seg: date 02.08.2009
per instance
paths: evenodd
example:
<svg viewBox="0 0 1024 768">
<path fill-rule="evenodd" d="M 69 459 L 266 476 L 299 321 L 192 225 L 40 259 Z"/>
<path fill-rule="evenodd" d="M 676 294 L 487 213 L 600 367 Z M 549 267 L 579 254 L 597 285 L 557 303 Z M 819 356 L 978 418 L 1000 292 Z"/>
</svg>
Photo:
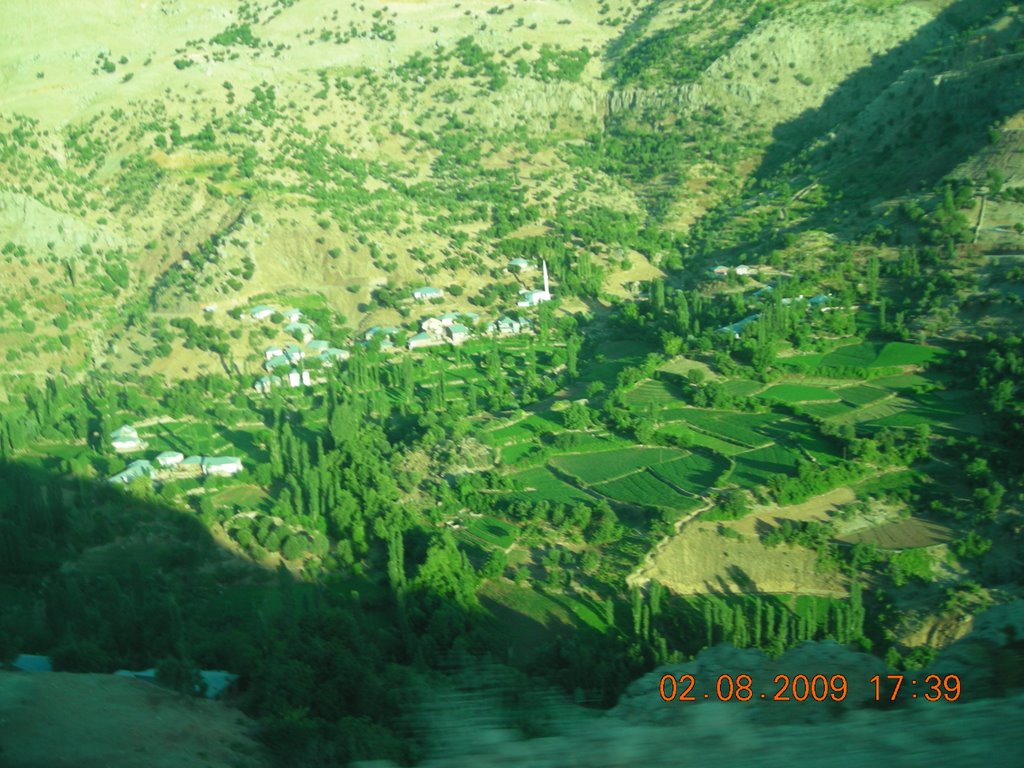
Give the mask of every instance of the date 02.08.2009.
<svg viewBox="0 0 1024 768">
<path fill-rule="evenodd" d="M 844 701 L 850 690 L 847 678 L 843 674 L 806 676 L 802 674 L 793 675 L 779 674 L 773 679 L 774 688 L 766 691 L 756 690 L 752 677 L 746 674 L 732 675 L 724 674 L 719 676 L 710 691 L 700 690 L 694 675 L 685 674 L 678 677 L 667 674 L 660 679 L 659 692 L 663 701 L 698 701 L 703 700 L 736 701 L 766 700 L 777 701 Z M 961 685 L 958 675 L 923 675 L 920 680 L 897 674 L 871 677 L 866 683 L 873 685 L 874 701 L 894 701 L 907 698 L 931 701 L 955 701 L 960 697 Z"/>
</svg>

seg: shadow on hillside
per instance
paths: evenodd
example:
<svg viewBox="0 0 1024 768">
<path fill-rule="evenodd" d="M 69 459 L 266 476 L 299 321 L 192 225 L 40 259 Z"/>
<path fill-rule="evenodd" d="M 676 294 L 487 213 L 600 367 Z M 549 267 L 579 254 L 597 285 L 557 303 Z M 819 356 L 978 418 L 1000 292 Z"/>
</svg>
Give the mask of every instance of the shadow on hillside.
<svg viewBox="0 0 1024 768">
<path fill-rule="evenodd" d="M 388 554 L 381 543 L 372 543 L 362 565 L 347 566 L 332 549 L 319 576 L 300 579 L 288 570 L 261 567 L 224 546 L 194 513 L 168 506 L 153 495 L 142 497 L 99 481 L 67 476 L 19 463 L 0 460 L 0 662 L 22 653 L 48 655 L 57 670 L 100 673 L 153 667 L 168 659 L 184 662 L 184 668 L 223 669 L 240 675 L 237 704 L 261 723 L 262 741 L 288 766 L 343 765 L 354 759 L 386 758 L 408 765 L 420 748 L 410 723 L 422 692 L 447 685 L 435 675 L 461 654 L 527 666 L 551 655 L 558 637 L 540 624 L 490 607 L 465 608 L 441 588 L 414 579 L 427 556 L 428 534 L 415 528 L 407 534 L 404 560 L 409 589 L 397 600 L 383 571 Z M 581 644 L 594 642 L 582 628 L 574 634 Z"/>
<path fill-rule="evenodd" d="M 225 548 L 196 515 L 100 482 L 61 475 L 21 463 L 0 462 L 0 662 L 22 653 L 48 655 L 58 671 L 109 673 L 117 669 L 145 669 L 172 659 L 194 669 L 224 669 L 240 675 L 237 704 L 263 724 L 263 740 L 275 753 L 295 756 L 290 765 L 314 765 L 298 755 L 331 753 L 339 759 L 324 764 L 341 764 L 355 758 L 386 757 L 406 763 L 414 750 L 401 721 L 415 697 L 421 665 L 448 653 L 419 614 L 402 615 L 388 585 L 336 564 L 334 573 L 303 581 L 284 569 L 263 568 Z M 439 636 L 471 625 L 472 617 L 439 594 L 431 599 L 447 620 Z"/>
<path fill-rule="evenodd" d="M 765 181 L 782 173 L 796 190 L 817 181 L 856 205 L 880 200 L 931 187 L 966 159 L 989 145 L 991 123 L 1024 108 L 1024 67 L 1019 54 L 995 55 L 1019 42 L 1024 21 L 1018 16 L 984 41 L 987 63 L 972 66 L 961 35 L 985 21 L 994 12 L 1005 11 L 1006 3 L 999 0 L 958 0 L 900 45 L 883 54 L 841 83 L 821 105 L 774 129 L 774 139 L 753 177 Z M 835 216 L 823 211 L 789 231 L 812 229 L 835 222 Z M 871 215 L 864 210 L 852 212 L 866 219 Z"/>
</svg>

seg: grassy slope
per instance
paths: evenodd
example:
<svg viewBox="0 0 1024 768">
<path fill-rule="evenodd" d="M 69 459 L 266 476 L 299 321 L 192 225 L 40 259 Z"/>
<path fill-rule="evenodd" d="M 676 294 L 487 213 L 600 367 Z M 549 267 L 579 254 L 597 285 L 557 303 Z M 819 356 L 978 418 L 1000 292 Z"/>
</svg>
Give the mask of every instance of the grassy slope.
<svg viewBox="0 0 1024 768">
<path fill-rule="evenodd" d="M 399 3 L 381 15 L 304 0 L 294 4 L 255 4 L 250 19 L 225 3 L 104 4 L 69 7 L 43 38 L 37 4 L 8 2 L 1 12 L 6 36 L 0 54 L 5 100 L 0 120 L 12 137 L 21 114 L 39 122 L 0 166 L 0 240 L 25 247 L 25 256 L 3 256 L 16 269 L 1 298 L 21 301 L 0 318 L 0 346 L 29 347 L 19 325 L 27 315 L 52 338 L 11 369 L 29 371 L 92 357 L 126 369 L 149 357 L 152 329 L 123 327 L 124 308 L 156 301 L 167 319 L 180 314 L 198 320 L 200 307 L 213 300 L 223 309 L 278 289 L 319 290 L 353 324 L 396 321 L 394 313 L 366 313 L 370 288 L 377 283 L 459 282 L 472 293 L 493 278 L 480 268 L 500 263 L 484 219 L 465 202 L 481 195 L 479 184 L 515 185 L 523 202 L 538 205 L 537 233 L 553 215 L 598 203 L 634 214 L 652 210 L 666 226 L 685 229 L 711 207 L 733 200 L 748 177 L 769 178 L 794 157 L 808 170 L 792 179 L 794 190 L 808 178 L 845 186 L 853 172 L 834 158 L 860 155 L 855 142 L 890 143 L 903 178 L 934 178 L 955 165 L 909 166 L 891 137 L 907 133 L 907 122 L 935 114 L 937 95 L 899 90 L 922 89 L 921 64 L 952 66 L 947 38 L 964 3 L 794 2 L 750 29 L 742 27 L 751 10 L 727 1 L 632 7 L 611 2 L 607 15 L 572 3 L 531 3 L 494 15 L 487 4 Z M 676 153 L 655 162 L 646 181 L 610 161 L 582 162 L 568 149 L 605 132 L 629 153 L 637 135 L 666 129 L 680 141 Z M 439 64 L 423 80 L 396 77 L 395 68 L 416 53 L 428 57 L 469 34 L 510 77 L 496 93 L 452 59 Z M 989 43 L 969 45 L 963 75 L 946 79 L 952 95 L 968 92 L 975 77 L 1004 82 L 1005 41 L 1015 26 L 995 25 Z M 516 58 L 536 62 L 542 44 L 587 47 L 594 55 L 576 83 L 516 74 Z M 442 130 L 451 115 L 466 123 L 456 133 L 480 152 L 479 165 L 453 177 L 437 168 Z M 187 273 L 195 293 L 154 286 L 213 234 L 224 233 L 242 215 L 211 261 Z M 994 165 L 1013 167 L 1015 133 L 1008 129 L 1001 151 L 981 151 L 966 139 L 956 159 L 975 177 Z M 153 368 L 174 377 L 220 367 L 213 354 L 178 348 Z M 362 180 L 308 156 L 319 130 L 347 158 L 368 164 Z M 130 265 L 130 282 L 115 296 L 81 247 L 113 252 L 106 261 Z M 176 122 L 185 138 L 214 123 L 215 146 L 189 141 L 161 150 L 154 142 Z M 799 217 L 802 203 L 789 205 L 775 193 L 748 198 L 745 216 L 755 218 L 784 206 Z M 259 46 L 211 44 L 217 33 L 247 20 Z M 729 33 L 730 46 L 706 62 L 697 56 L 709 25 Z M 245 122 L 256 86 L 274 85 L 276 109 Z M 646 64 L 643 53 L 664 38 L 685 55 L 676 71 L 663 55 Z M 637 257 L 615 286 L 658 273 Z M 72 317 L 66 345 L 58 343 L 51 319 L 64 311 Z M 869 202 L 892 195 L 871 177 L 857 188 Z M 246 145 L 258 150 L 251 178 L 235 167 Z M 255 272 L 237 291 L 226 286 L 249 257 Z M 247 339 L 231 342 L 233 357 L 246 360 L 260 345 Z M 1015 216 L 1011 204 L 994 210 L 993 227 Z M 820 226 L 812 205 L 794 231 Z M 857 126 L 828 139 L 858 107 Z M 431 195 L 409 194 L 409 183 L 431 184 Z M 66 261 L 80 263 L 75 285 L 66 276 Z M 587 244 L 602 264 L 605 244 Z"/>
</svg>

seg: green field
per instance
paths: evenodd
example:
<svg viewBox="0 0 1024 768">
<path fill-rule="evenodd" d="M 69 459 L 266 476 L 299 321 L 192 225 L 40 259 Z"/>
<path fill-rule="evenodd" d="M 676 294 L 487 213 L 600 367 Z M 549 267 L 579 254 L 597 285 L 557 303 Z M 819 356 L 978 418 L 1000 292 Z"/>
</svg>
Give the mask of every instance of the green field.
<svg viewBox="0 0 1024 768">
<path fill-rule="evenodd" d="M 727 440 L 753 447 L 763 445 L 769 441 L 767 437 L 756 430 L 781 418 L 774 414 L 757 414 L 726 411 L 717 411 L 692 408 L 670 409 L 662 414 L 663 418 L 684 421 L 699 429 Z"/>
<path fill-rule="evenodd" d="M 587 625 L 603 632 L 608 628 L 597 612 L 583 602 L 565 597 L 555 597 L 542 593 L 536 589 L 523 587 L 503 581 L 490 581 L 481 587 L 480 592 L 481 597 L 490 600 L 536 622 L 542 627 L 552 628 L 552 623 L 568 626 Z"/>
<path fill-rule="evenodd" d="M 844 402 L 830 402 L 826 403 L 814 403 L 801 406 L 801 412 L 818 419 L 828 419 L 848 414 L 854 411 L 855 407 Z"/>
<path fill-rule="evenodd" d="M 671 448 L 656 448 L 634 447 L 581 455 L 567 454 L 556 457 L 550 461 L 552 465 L 590 485 L 603 482 L 637 470 L 687 456 L 686 452 Z"/>
<path fill-rule="evenodd" d="M 749 450 L 747 446 L 724 440 L 718 437 L 693 429 L 689 424 L 676 422 L 667 424 L 658 431 L 668 435 L 685 435 L 690 439 L 693 446 L 708 448 L 724 456 L 731 456 Z"/>
<path fill-rule="evenodd" d="M 533 501 L 538 497 L 560 503 L 572 504 L 582 501 L 593 501 L 594 498 L 575 487 L 564 482 L 557 477 L 546 467 L 537 467 L 522 471 L 511 476 L 512 483 L 517 490 L 517 496 Z"/>
<path fill-rule="evenodd" d="M 478 435 L 482 441 L 491 446 L 499 446 L 514 443 L 522 442 L 546 433 L 559 431 L 562 429 L 561 424 L 553 420 L 537 414 L 532 414 L 514 423 L 482 432 Z"/>
<path fill-rule="evenodd" d="M 753 395 L 764 387 L 762 383 L 745 379 L 735 379 L 724 382 L 722 385 L 726 393 L 734 397 L 744 397 Z"/>
<path fill-rule="evenodd" d="M 226 426 L 216 427 L 206 423 L 184 422 L 168 422 L 145 427 L 139 430 L 140 437 L 147 442 L 146 455 L 155 454 L 165 451 L 178 451 L 186 455 L 218 456 L 223 455 L 237 455 L 251 463 L 263 460 L 263 451 L 256 446 L 252 432 L 244 429 L 234 429 Z"/>
<path fill-rule="evenodd" d="M 781 446 L 773 445 L 744 453 L 734 457 L 736 465 L 730 477 L 733 482 L 740 486 L 757 486 L 765 484 L 771 476 L 778 474 L 793 475 L 797 462 L 797 454 Z"/>
<path fill-rule="evenodd" d="M 820 366 L 825 355 L 824 353 L 811 353 L 813 354 L 798 355 L 787 357 L 782 357 L 778 359 L 779 364 L 791 368 L 804 372 L 809 372 Z"/>
<path fill-rule="evenodd" d="M 540 449 L 536 442 L 530 441 L 529 442 L 517 443 L 506 445 L 500 449 L 502 463 L 506 465 L 513 465 L 531 453 Z"/>
<path fill-rule="evenodd" d="M 490 516 L 484 516 L 479 518 L 473 518 L 465 525 L 464 530 L 472 536 L 490 545 L 504 549 L 510 546 L 515 542 L 517 535 L 517 528 L 511 524 Z"/>
<path fill-rule="evenodd" d="M 780 364 L 809 374 L 818 368 L 876 368 L 911 365 L 923 365 L 944 355 L 945 351 L 941 348 L 900 342 L 863 342 L 839 347 L 825 354 L 819 353 L 780 358 Z"/>
<path fill-rule="evenodd" d="M 654 475 L 692 493 L 699 494 L 705 494 L 708 490 L 729 467 L 729 462 L 723 458 L 709 453 L 701 452 L 661 464 L 651 468 Z"/>
<path fill-rule="evenodd" d="M 936 347 L 912 344 L 901 342 L 888 342 L 883 348 L 874 362 L 873 366 L 880 367 L 899 365 L 922 365 L 947 355 L 946 350 Z"/>
<path fill-rule="evenodd" d="M 642 470 L 618 479 L 593 485 L 592 489 L 611 499 L 627 503 L 676 509 L 688 509 L 694 506 L 695 500 L 681 495 L 670 486 L 655 476 L 651 470 Z"/>
<path fill-rule="evenodd" d="M 626 401 L 632 405 L 643 406 L 649 403 L 662 404 L 677 403 L 683 395 L 679 386 L 670 382 L 655 380 L 647 380 L 640 383 L 626 395 Z"/>
<path fill-rule="evenodd" d="M 251 485 L 239 485 L 222 490 L 213 497 L 213 502 L 218 505 L 226 507 L 237 506 L 241 508 L 248 509 L 260 507 L 267 496 L 266 492 L 257 486 Z"/>
<path fill-rule="evenodd" d="M 831 390 L 820 387 L 796 384 L 780 384 L 771 387 L 758 395 L 759 398 L 775 400 L 785 403 L 790 403 L 806 401 L 819 401 L 838 400 L 839 396 Z"/>
<path fill-rule="evenodd" d="M 843 401 L 855 406 L 862 406 L 883 398 L 889 394 L 886 391 L 875 386 L 865 385 L 856 385 L 835 390 L 836 392 Z"/>
</svg>

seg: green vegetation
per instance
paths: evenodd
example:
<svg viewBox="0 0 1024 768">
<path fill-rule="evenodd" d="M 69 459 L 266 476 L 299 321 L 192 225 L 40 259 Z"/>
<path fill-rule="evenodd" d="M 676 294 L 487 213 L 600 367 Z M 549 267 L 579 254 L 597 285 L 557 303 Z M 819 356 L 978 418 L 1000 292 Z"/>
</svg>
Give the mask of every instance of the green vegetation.
<svg viewBox="0 0 1024 768">
<path fill-rule="evenodd" d="M 593 706 L 609 706 L 636 676 L 722 641 L 776 655 L 804 639 L 834 640 L 905 664 L 925 663 L 906 613 L 939 626 L 1005 597 L 1024 579 L 1019 541 L 1024 458 L 1019 27 L 1004 3 L 708 2 L 540 4 L 524 10 L 418 3 L 312 9 L 291 1 L 243 2 L 227 16 L 163 13 L 138 51 L 108 52 L 63 73 L 51 55 L 44 79 L 0 50 L 11 104 L 27 114 L 0 113 L 0 661 L 18 651 L 48 653 L 67 671 L 158 668 L 164 685 L 196 694 L 195 670 L 224 667 L 243 676 L 237 703 L 260 722 L 260 736 L 282 766 L 388 759 L 410 765 L 425 752 L 412 721 L 420 691 L 449 685 L 452 668 L 490 657 L 519 668 L 515 696 L 552 683 Z M 107 480 L 163 452 L 241 459 L 237 476 L 158 466 L 123 486 Z M 767 589 L 746 568 L 785 559 L 808 563 L 796 582 Z M 678 541 L 714 541 L 694 562 L 663 562 Z M 521 293 L 541 287 L 540 262 L 548 268 L 552 300 L 520 307 Z M 146 444 L 118 454 L 111 433 L 129 424 Z M 425 327 L 458 342 L 408 349 Z M 69 29 L 61 50 L 85 50 L 97 42 Z M 444 297 L 416 302 L 420 285 L 444 289 Z M 300 327 L 284 328 L 295 307 L 317 344 Z M 54 110 L 51 87 L 64 88 L 67 109 Z"/>
</svg>

